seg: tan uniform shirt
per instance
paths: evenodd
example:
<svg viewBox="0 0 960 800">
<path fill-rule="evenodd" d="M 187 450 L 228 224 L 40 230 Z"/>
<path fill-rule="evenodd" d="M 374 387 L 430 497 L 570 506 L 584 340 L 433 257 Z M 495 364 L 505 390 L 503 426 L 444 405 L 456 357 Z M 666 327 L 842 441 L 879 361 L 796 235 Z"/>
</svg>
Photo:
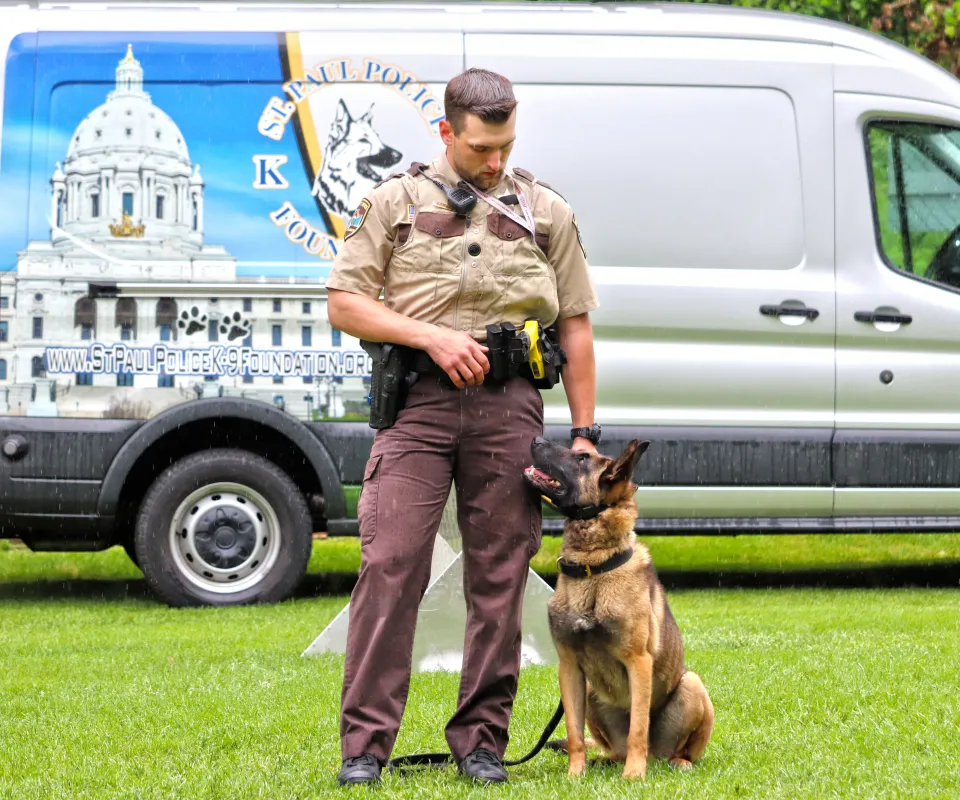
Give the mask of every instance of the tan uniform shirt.
<svg viewBox="0 0 960 800">
<path fill-rule="evenodd" d="M 535 218 L 536 241 L 526 229 L 479 198 L 468 217 L 455 217 L 439 187 L 422 175 L 399 174 L 379 184 L 361 203 L 346 234 L 325 286 L 379 298 L 382 288 L 385 306 L 403 315 L 443 327 L 465 331 L 481 342 L 486 339 L 485 325 L 506 321 L 521 327 L 525 319 L 538 318 L 546 327 L 558 319 L 589 312 L 599 306 L 573 213 L 562 197 L 525 173 L 511 175 L 509 170 L 497 187 L 484 193 L 496 198 L 523 191 Z M 461 180 L 442 153 L 425 172 L 453 188 Z M 511 210 L 523 219 L 521 205 L 510 205 Z"/>
</svg>

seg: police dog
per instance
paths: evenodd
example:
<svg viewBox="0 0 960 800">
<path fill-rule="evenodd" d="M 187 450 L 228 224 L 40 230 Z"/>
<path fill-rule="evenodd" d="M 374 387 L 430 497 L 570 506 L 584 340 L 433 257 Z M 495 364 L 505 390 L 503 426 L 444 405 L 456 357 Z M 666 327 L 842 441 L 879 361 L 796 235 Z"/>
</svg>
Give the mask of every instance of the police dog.
<svg viewBox="0 0 960 800">
<path fill-rule="evenodd" d="M 330 212 L 346 217 L 351 216 L 361 200 L 373 186 L 385 177 L 388 169 L 398 163 L 402 156 L 397 150 L 385 145 L 372 126 L 373 105 L 358 119 L 353 118 L 342 99 L 338 103 L 336 118 L 331 125 L 321 167 L 315 178 L 311 194 L 318 197 Z"/>
<path fill-rule="evenodd" d="M 586 768 L 585 722 L 597 747 L 606 752 L 606 761 L 625 762 L 622 777 L 645 779 L 648 755 L 669 760 L 670 765 L 685 769 L 702 756 L 712 732 L 715 711 L 700 676 L 685 669 L 682 639 L 646 547 L 636 541 L 633 525 L 637 516 L 633 470 L 650 442 L 631 441 L 616 459 L 597 454 L 576 452 L 538 437 L 532 444 L 533 465 L 523 473 L 528 483 L 566 516 L 556 590 L 548 604 L 549 625 L 559 657 L 559 679 L 568 739 L 560 746 L 568 752 L 570 776 L 582 775 Z"/>
</svg>

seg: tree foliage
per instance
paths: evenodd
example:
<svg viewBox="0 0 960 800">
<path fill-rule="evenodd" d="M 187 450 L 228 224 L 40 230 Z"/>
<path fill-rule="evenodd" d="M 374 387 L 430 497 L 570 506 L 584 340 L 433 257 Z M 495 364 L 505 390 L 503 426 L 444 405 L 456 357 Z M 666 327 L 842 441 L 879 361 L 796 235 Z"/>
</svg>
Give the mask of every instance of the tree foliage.
<svg viewBox="0 0 960 800">
<path fill-rule="evenodd" d="M 695 0 L 695 1 L 792 12 L 842 22 L 877 33 L 910 48 L 942 66 L 956 76 L 960 77 L 960 43 L 957 36 L 958 21 L 960 17 L 960 0 L 893 0 L 886 2 L 879 0 Z"/>
</svg>

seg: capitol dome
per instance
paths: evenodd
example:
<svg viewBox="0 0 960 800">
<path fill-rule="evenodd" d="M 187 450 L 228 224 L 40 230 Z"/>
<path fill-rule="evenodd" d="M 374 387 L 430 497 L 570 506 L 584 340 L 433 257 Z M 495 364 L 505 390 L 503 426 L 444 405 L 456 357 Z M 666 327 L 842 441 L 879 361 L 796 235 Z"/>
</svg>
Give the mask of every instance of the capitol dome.
<svg viewBox="0 0 960 800">
<path fill-rule="evenodd" d="M 85 155 L 126 150 L 134 152 L 145 150 L 177 160 L 189 166 L 190 162 L 188 150 L 180 129 L 164 111 L 152 104 L 150 95 L 142 89 L 143 71 L 138 61 L 133 57 L 132 48 L 128 46 L 128 53 L 117 68 L 117 88 L 109 94 L 106 102 L 87 115 L 77 128 L 71 140 L 66 159 L 67 165 L 74 159 Z"/>
<path fill-rule="evenodd" d="M 53 243 L 67 244 L 74 237 L 144 250 L 194 250 L 202 246 L 203 186 L 198 167 L 193 166 L 183 134 L 170 116 L 154 104 L 143 86 L 144 70 L 128 44 L 126 55 L 116 66 L 116 84 L 104 103 L 86 115 L 73 133 L 63 165 L 58 164 L 51 180 L 53 195 L 51 213 Z"/>
</svg>

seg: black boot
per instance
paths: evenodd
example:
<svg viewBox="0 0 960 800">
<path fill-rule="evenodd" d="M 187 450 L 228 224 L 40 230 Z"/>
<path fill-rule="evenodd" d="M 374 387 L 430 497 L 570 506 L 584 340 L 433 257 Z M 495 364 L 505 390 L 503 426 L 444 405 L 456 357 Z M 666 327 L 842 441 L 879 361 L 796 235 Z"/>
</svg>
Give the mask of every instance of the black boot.
<svg viewBox="0 0 960 800">
<path fill-rule="evenodd" d="M 459 771 L 464 775 L 472 779 L 483 783 L 504 782 L 508 781 L 508 775 L 500 759 L 495 753 L 482 748 L 478 748 L 465 757 L 459 764 Z"/>
<path fill-rule="evenodd" d="M 381 765 L 374 755 L 368 754 L 362 756 L 344 759 L 336 781 L 341 785 L 368 783 L 377 783 L 380 779 Z"/>
</svg>

